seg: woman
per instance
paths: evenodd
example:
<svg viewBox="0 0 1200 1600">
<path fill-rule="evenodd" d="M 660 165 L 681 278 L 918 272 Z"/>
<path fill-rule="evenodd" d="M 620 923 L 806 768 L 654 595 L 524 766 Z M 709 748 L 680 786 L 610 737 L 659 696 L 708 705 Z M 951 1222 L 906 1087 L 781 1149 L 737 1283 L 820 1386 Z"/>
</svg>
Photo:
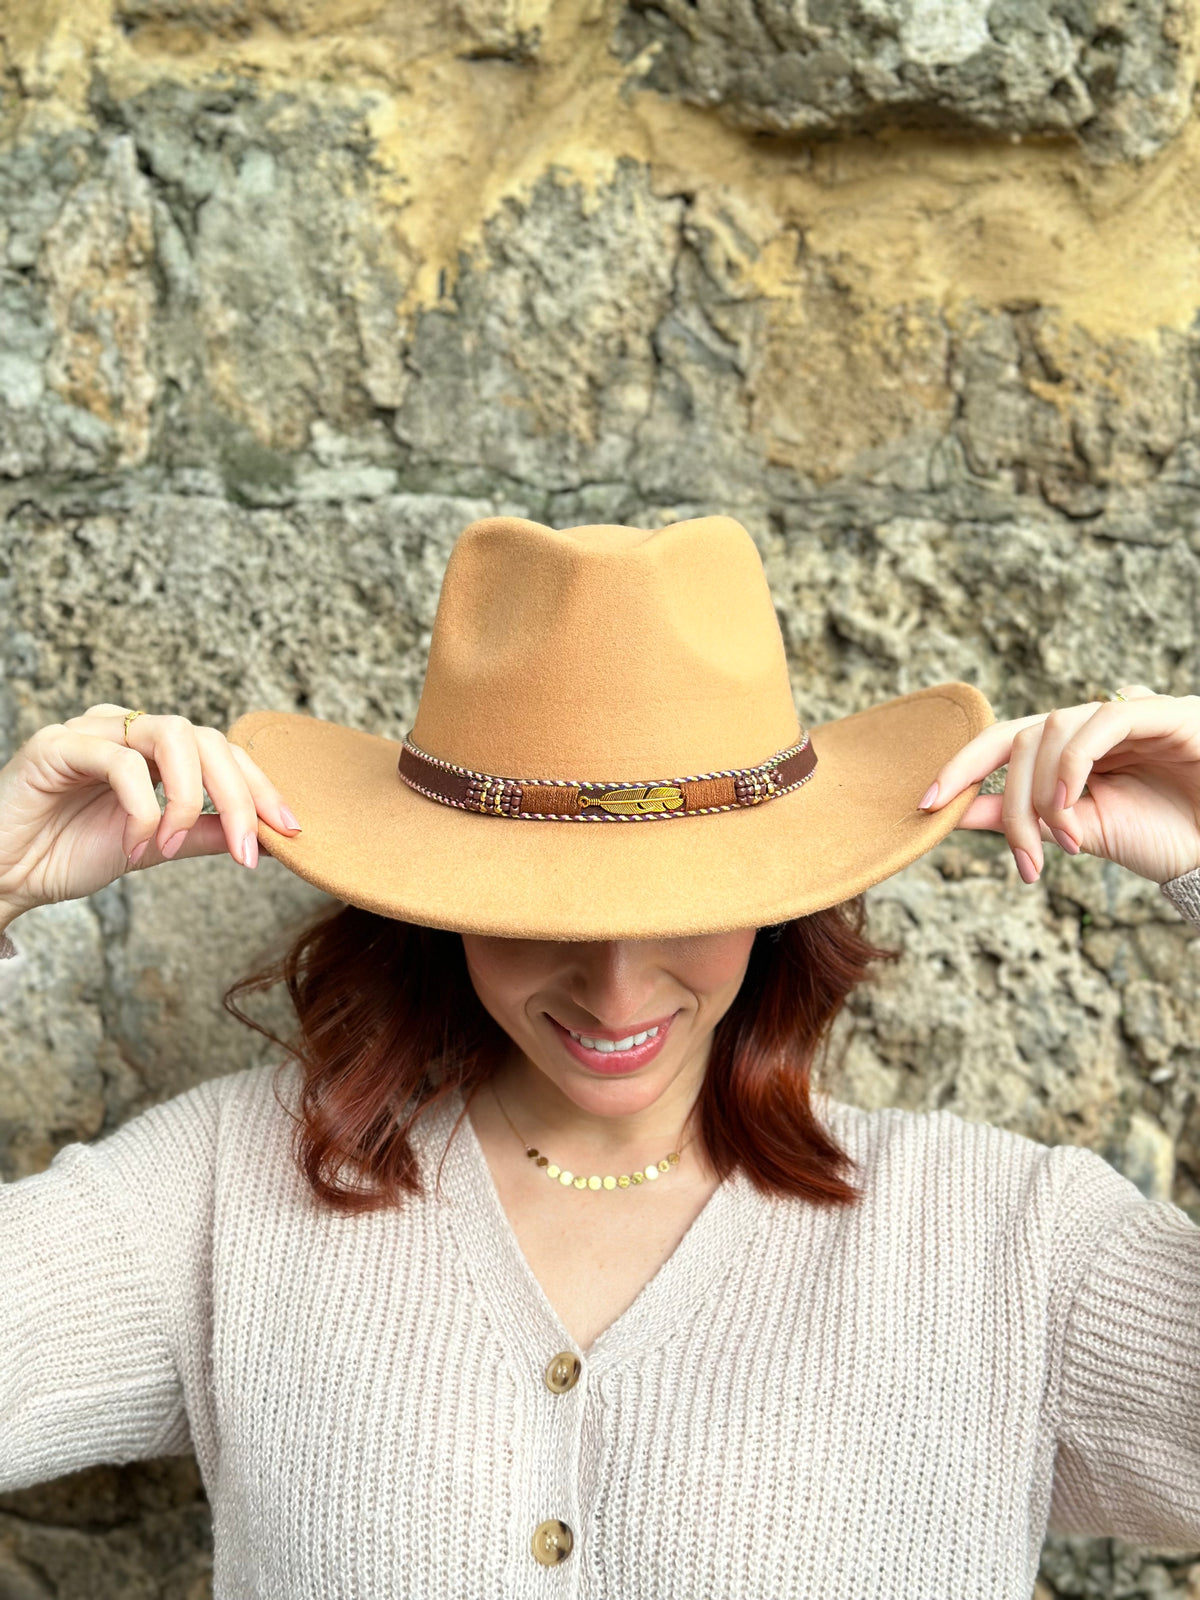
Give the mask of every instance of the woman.
<svg viewBox="0 0 1200 1600">
<path fill-rule="evenodd" d="M 999 723 L 970 684 L 940 684 L 807 731 L 797 720 L 780 632 L 754 542 L 732 519 L 709 516 L 652 531 L 487 518 L 462 533 L 446 569 L 417 720 L 403 744 L 307 717 L 257 711 L 219 731 L 108 704 L 35 734 L 0 773 L 0 926 L 28 907 L 92 893 L 125 871 L 223 849 L 252 869 L 259 845 L 346 905 L 305 932 L 281 965 L 301 1022 L 293 1060 L 209 1080 L 0 1192 L 0 1488 L 28 1485 L 88 1464 L 195 1451 L 213 1508 L 216 1597 L 688 1597 L 1029 1596 L 1046 1525 L 1179 1547 L 1200 1543 L 1200 1231 L 1172 1204 L 1148 1201 L 1098 1156 L 935 1113 L 862 1112 L 809 1089 L 815 1045 L 877 951 L 861 938 L 861 892 L 917 858 L 955 827 L 1002 830 L 1031 883 L 1050 839 L 1152 879 L 1200 925 L 1200 700 L 1131 686 L 1116 698 Z M 1008 764 L 1003 796 L 980 795 L 982 778 Z"/>
</svg>

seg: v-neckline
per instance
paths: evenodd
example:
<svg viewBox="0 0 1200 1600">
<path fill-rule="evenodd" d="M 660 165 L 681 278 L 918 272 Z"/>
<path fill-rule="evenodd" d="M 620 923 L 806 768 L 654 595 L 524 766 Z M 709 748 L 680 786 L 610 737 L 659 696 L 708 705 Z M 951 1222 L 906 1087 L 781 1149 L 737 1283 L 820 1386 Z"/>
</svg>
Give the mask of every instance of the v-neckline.
<svg viewBox="0 0 1200 1600">
<path fill-rule="evenodd" d="M 674 1336 L 724 1290 L 728 1276 L 746 1261 L 756 1235 L 765 1227 L 773 1204 L 740 1170 L 715 1188 L 674 1249 L 623 1311 L 583 1350 L 570 1335 L 525 1256 L 504 1207 L 460 1090 L 456 1089 L 412 1131 L 420 1146 L 424 1177 L 432 1196 L 441 1170 L 440 1198 L 466 1273 L 495 1330 L 524 1371 L 532 1361 L 540 1369 L 555 1351 L 574 1350 L 597 1374 Z M 458 1129 L 446 1143 L 461 1113 Z"/>
</svg>

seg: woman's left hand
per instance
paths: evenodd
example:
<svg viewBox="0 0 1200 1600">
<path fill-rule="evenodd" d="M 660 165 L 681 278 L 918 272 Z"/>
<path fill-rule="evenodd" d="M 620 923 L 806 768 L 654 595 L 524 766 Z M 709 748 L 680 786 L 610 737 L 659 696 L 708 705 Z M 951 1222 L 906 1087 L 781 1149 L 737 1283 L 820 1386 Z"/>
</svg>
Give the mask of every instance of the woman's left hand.
<svg viewBox="0 0 1200 1600">
<path fill-rule="evenodd" d="M 1200 695 L 1168 696 L 1139 685 L 1122 687 L 1123 700 L 1097 701 L 992 724 L 955 754 L 936 774 L 937 794 L 927 811 L 936 811 L 966 787 L 1008 764 L 1003 794 L 975 796 L 956 827 L 1004 832 L 1024 882 L 1035 882 L 1044 864 L 1042 841 L 1053 840 L 1070 853 L 1088 853 L 1117 863 L 1159 884 L 1200 867 Z"/>
</svg>

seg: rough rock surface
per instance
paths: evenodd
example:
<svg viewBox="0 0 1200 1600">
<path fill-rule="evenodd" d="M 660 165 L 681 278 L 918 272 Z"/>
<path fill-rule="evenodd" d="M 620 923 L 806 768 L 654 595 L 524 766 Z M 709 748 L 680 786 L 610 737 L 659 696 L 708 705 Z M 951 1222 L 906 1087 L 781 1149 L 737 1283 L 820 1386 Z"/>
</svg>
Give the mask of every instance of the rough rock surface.
<svg viewBox="0 0 1200 1600">
<path fill-rule="evenodd" d="M 211 1594 L 212 1536 L 207 1502 L 195 1461 L 187 1457 L 117 1468 L 101 1466 L 77 1473 L 56 1482 L 0 1497 L 0 1595 L 9 1600 L 204 1600 Z"/>
<path fill-rule="evenodd" d="M 868 5 L 823 4 L 820 0 L 630 0 L 617 39 L 623 59 L 647 58 L 646 84 L 701 105 L 714 106 L 738 127 L 806 136 L 868 131 L 896 126 L 1015 135 L 1077 135 L 1094 159 L 1146 159 L 1178 133 L 1188 113 L 1195 72 L 1188 45 L 1191 13 L 1179 0 L 1117 6 L 1106 0 L 878 0 Z"/>
<path fill-rule="evenodd" d="M 466 0 L 419 28 L 405 6 L 120 0 L 112 34 L 87 35 L 83 12 L 38 32 L 28 12 L 12 31 L 0 156 L 0 761 L 40 726 L 102 700 L 174 711 L 222 729 L 253 706 L 296 709 L 398 738 L 412 723 L 442 573 L 456 534 L 478 516 L 509 511 L 559 526 L 600 521 L 648 526 L 718 510 L 743 520 L 763 553 L 803 719 L 812 724 L 949 677 L 976 682 L 1003 718 L 1081 701 L 1133 681 L 1176 695 L 1200 691 L 1200 292 L 1184 215 L 1199 163 L 1184 113 L 1194 41 L 1179 8 L 991 7 L 989 46 L 967 52 L 980 8 L 888 5 L 772 13 L 696 8 L 624 13 L 619 0 Z M 1200 1221 L 1200 944 L 1151 883 L 1049 846 L 1041 883 L 1022 885 L 1002 838 L 963 832 L 870 894 L 873 936 L 903 953 L 840 1017 L 825 1072 L 856 1104 L 943 1107 L 1042 1139 L 1092 1145 L 1152 1196 L 1173 1198 Z M 266 857 L 253 873 L 219 857 L 132 874 L 87 902 L 42 908 L 13 928 L 21 958 L 0 964 L 0 1177 L 11 1182 L 198 1080 L 267 1059 L 271 1048 L 220 1010 L 220 991 L 323 898 Z M 0 1500 L 0 1597 L 205 1596 L 212 1562 L 206 1508 L 192 1464 L 178 1461 L 96 1471 Z M 840 40 L 855 71 L 804 103 L 830 136 L 904 115 L 943 131 L 934 142 L 832 140 L 821 158 L 784 141 L 756 141 L 682 102 L 694 93 L 753 123 L 800 103 L 768 72 L 767 18 L 782 60 L 802 26 Z M 1200 1593 L 1200 1554 L 1163 1557 L 1108 1541 L 1050 1540 L 1037 1597 Z M 1083 141 L 1029 152 L 951 132 L 1037 128 Z M 1163 147 L 1150 180 L 1129 183 L 1118 162 Z M 618 63 L 636 41 L 664 43 L 653 59 Z M 286 1029 L 281 996 L 255 1013 Z M 885 228 L 865 222 L 883 185 Z M 676 100 L 638 91 L 646 72 Z"/>
</svg>

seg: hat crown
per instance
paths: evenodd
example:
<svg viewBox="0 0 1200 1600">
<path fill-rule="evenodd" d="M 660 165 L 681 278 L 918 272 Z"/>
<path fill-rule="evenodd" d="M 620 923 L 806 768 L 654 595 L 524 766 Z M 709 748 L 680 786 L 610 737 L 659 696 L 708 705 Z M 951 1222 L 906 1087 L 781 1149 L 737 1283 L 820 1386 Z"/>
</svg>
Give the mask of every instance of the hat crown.
<svg viewBox="0 0 1200 1600">
<path fill-rule="evenodd" d="M 458 537 L 447 564 L 432 632 L 427 671 L 411 738 L 432 756 L 482 772 L 518 777 L 561 777 L 587 781 L 688 775 L 753 765 L 801 738 L 782 637 L 759 552 L 745 528 L 733 518 L 707 515 L 648 530 L 609 524 L 556 530 L 520 517 L 490 517 L 471 524 Z"/>
</svg>

